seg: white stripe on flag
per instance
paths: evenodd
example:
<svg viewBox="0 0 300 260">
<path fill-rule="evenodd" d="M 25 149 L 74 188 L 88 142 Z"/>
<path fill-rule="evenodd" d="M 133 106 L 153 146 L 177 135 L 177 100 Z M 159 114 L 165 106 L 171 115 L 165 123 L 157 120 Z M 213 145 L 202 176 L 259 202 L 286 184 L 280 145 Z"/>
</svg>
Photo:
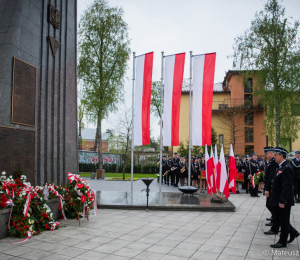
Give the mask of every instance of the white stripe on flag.
<svg viewBox="0 0 300 260">
<path fill-rule="evenodd" d="M 174 70 L 175 62 L 175 56 L 177 55 L 170 55 L 172 56 L 165 57 L 165 67 L 164 88 L 164 100 L 163 121 L 163 145 L 166 146 L 171 146 L 172 132 L 172 111 L 173 89 Z"/>
<path fill-rule="evenodd" d="M 198 56 L 194 56 L 193 75 L 193 107 L 192 112 L 193 110 L 192 117 L 192 145 L 202 146 L 202 109 L 203 77 L 204 67 L 205 55 L 196 55 Z"/>
<path fill-rule="evenodd" d="M 142 127 L 142 114 L 143 94 L 143 87 L 144 71 L 145 55 L 142 55 L 136 58 L 136 77 L 135 94 L 134 125 L 134 145 L 142 145 L 142 132 L 143 134 Z"/>
</svg>

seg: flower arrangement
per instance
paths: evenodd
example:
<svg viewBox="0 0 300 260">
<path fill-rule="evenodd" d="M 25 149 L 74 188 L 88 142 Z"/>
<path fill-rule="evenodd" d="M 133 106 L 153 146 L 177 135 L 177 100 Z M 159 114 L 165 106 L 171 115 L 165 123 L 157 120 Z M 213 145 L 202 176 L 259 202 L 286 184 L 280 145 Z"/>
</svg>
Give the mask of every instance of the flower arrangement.
<svg viewBox="0 0 300 260">
<path fill-rule="evenodd" d="M 260 171 L 259 172 L 254 174 L 254 182 L 255 186 L 260 184 L 260 183 L 264 181 L 264 172 Z M 249 184 L 252 188 L 253 185 L 252 184 L 252 178 L 247 178 L 250 180 Z"/>
<path fill-rule="evenodd" d="M 66 213 L 66 217 L 69 218 L 79 220 L 80 225 L 80 218 L 85 218 L 89 219 L 90 211 L 93 207 L 97 215 L 97 208 L 94 191 L 89 187 L 89 183 L 87 182 L 78 175 L 73 174 L 68 172 L 68 184 L 65 189 L 58 189 L 58 192 L 63 196 L 65 201 L 64 208 Z"/>
</svg>

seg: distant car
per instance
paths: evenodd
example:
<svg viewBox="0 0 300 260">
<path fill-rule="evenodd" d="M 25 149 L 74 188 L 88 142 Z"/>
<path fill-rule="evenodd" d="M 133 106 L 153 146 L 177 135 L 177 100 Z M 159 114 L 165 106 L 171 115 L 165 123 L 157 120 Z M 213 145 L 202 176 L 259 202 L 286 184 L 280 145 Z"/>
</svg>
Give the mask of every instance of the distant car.
<svg viewBox="0 0 300 260">
<path fill-rule="evenodd" d="M 295 158 L 295 152 L 298 151 L 298 150 L 294 151 L 293 151 L 287 154 L 287 160 L 291 161 L 291 160 Z"/>
</svg>

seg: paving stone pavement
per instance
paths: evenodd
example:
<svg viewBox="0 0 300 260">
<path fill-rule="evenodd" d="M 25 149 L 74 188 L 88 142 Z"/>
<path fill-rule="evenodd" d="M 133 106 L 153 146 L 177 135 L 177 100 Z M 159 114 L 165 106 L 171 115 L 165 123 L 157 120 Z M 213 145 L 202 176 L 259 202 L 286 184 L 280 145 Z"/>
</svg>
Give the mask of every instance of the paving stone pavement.
<svg viewBox="0 0 300 260">
<path fill-rule="evenodd" d="M 137 260 L 152 259 L 171 260 L 200 259 L 219 260 L 228 259 L 233 260 L 250 259 L 295 259 L 299 260 L 299 256 L 284 257 L 280 255 L 283 251 L 291 253 L 294 251 L 299 253 L 300 237 L 283 250 L 277 250 L 277 255 L 273 255 L 270 245 L 279 239 L 275 235 L 267 236 L 262 233 L 269 229 L 265 225 L 269 213 L 265 206 L 265 197 L 253 198 L 245 194 L 235 194 L 229 198 L 237 208 L 236 212 L 230 213 L 170 211 L 116 210 L 99 210 L 99 216 L 90 216 L 90 221 L 82 220 L 80 226 L 76 220 L 61 220 L 61 228 L 55 231 L 44 232 L 40 235 L 34 237 L 23 243 L 12 245 L 11 243 L 21 239 L 11 237 L 0 240 L 0 259 L 52 259 L 103 259 L 122 260 L 133 259 Z M 298 204 L 292 208 L 291 224 L 300 230 L 300 205 Z"/>
</svg>

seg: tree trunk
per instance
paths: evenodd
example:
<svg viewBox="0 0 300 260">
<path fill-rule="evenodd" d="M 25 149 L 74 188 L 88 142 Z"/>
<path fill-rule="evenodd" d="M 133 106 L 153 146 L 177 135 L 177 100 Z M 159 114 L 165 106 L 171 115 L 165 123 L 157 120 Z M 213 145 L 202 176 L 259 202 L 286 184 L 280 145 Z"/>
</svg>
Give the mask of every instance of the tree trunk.
<svg viewBox="0 0 300 260">
<path fill-rule="evenodd" d="M 102 120 L 100 119 L 99 118 L 97 130 L 98 132 L 98 150 L 99 148 L 98 152 L 99 156 L 98 154 L 99 162 L 99 169 L 103 169 L 103 162 L 102 145 L 102 139 L 101 126 Z"/>
</svg>

